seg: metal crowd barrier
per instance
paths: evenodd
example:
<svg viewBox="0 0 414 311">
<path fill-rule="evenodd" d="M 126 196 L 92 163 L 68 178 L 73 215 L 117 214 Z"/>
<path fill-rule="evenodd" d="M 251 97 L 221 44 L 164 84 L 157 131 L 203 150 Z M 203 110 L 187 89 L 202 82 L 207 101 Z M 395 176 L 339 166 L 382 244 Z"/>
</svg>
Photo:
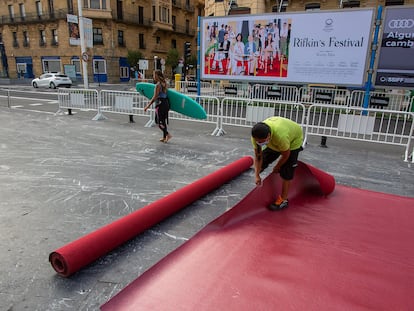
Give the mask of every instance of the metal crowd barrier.
<svg viewBox="0 0 414 311">
<path fill-rule="evenodd" d="M 281 101 L 297 102 L 299 94 L 298 88 L 295 86 L 270 85 L 269 85 L 255 84 L 252 89 L 251 98 L 258 99 L 265 99 Z"/>
<path fill-rule="evenodd" d="M 149 116 L 149 112 L 144 112 L 144 106 L 148 103 L 148 99 L 136 92 L 118 91 L 114 91 L 102 90 L 100 93 L 100 103 L 98 111 L 98 115 L 94 119 L 102 118 L 104 112 L 122 114 L 126 114 L 130 116 L 137 115 L 138 116 Z M 130 117 L 130 121 L 134 120 Z"/>
<path fill-rule="evenodd" d="M 59 114 L 63 113 L 62 109 L 68 109 L 68 113 L 71 114 L 73 109 L 87 110 L 98 111 L 99 105 L 99 94 L 97 90 L 91 89 L 70 89 L 58 88 L 58 94 L 59 110 L 55 113 Z"/>
<path fill-rule="evenodd" d="M 225 126 L 251 127 L 256 123 L 272 116 L 280 116 L 288 118 L 300 124 L 304 129 L 304 145 L 309 135 L 341 138 L 401 146 L 405 147 L 404 161 L 414 154 L 414 149 L 411 145 L 414 133 L 414 112 L 352 106 L 347 98 L 348 105 L 339 104 L 317 103 L 277 100 L 234 97 L 200 96 L 188 94 L 201 104 L 207 113 L 207 119 L 203 120 L 194 119 L 172 111 L 169 118 L 173 119 L 216 124 L 212 135 L 219 136 L 225 134 Z M 98 112 L 94 120 L 98 120 L 105 117 L 103 113 L 113 113 L 142 116 L 148 116 L 149 120 L 145 126 L 155 126 L 154 108 L 144 113 L 143 109 L 149 100 L 135 92 L 109 91 L 102 91 L 79 89 L 59 89 L 59 109 L 81 109 L 94 110 Z M 332 96 L 348 96 L 347 92 L 331 92 Z M 413 99 L 411 99 L 409 107 L 412 107 Z"/>
<path fill-rule="evenodd" d="M 412 111 L 414 97 L 412 97 L 408 94 L 398 94 L 382 92 L 374 91 L 370 91 L 368 99 L 368 107 L 371 108 L 384 109 L 396 111 L 405 111 L 409 112 Z M 365 91 L 354 90 L 351 95 L 350 106 L 363 107 L 365 96 Z"/>
<path fill-rule="evenodd" d="M 331 105 L 348 106 L 350 97 L 351 94 L 349 90 L 343 89 L 330 88 L 316 87 L 301 87 L 299 91 L 298 101 L 307 105 L 310 105 L 315 103 L 322 104 Z"/>
<path fill-rule="evenodd" d="M 409 155 L 413 155 L 414 150 L 411 146 L 413 138 L 414 126 L 414 113 L 370 108 L 366 109 L 359 107 L 343 107 L 332 105 L 313 104 L 308 109 L 308 113 L 306 122 L 305 139 L 310 135 L 334 137 L 362 141 L 396 145 L 405 147 L 404 161 L 408 162 Z"/>
<path fill-rule="evenodd" d="M 304 126 L 305 124 L 305 116 L 306 112 L 304 104 L 293 102 L 263 100 L 229 97 L 224 97 L 221 102 L 221 126 L 225 125 L 236 126 L 250 127 L 259 122 L 271 116 L 281 116 L 292 120 Z"/>
</svg>

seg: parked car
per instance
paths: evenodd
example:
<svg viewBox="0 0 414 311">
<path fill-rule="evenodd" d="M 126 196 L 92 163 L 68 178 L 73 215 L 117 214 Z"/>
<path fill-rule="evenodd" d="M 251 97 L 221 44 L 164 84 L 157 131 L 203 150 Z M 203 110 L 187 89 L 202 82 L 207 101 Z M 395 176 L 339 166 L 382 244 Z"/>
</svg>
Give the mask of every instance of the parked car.
<svg viewBox="0 0 414 311">
<path fill-rule="evenodd" d="M 67 75 L 60 73 L 47 73 L 43 74 L 39 77 L 32 80 L 32 86 L 35 88 L 42 87 L 46 87 L 55 89 L 58 87 L 65 87 L 70 88 L 72 85 L 72 81 Z"/>
</svg>

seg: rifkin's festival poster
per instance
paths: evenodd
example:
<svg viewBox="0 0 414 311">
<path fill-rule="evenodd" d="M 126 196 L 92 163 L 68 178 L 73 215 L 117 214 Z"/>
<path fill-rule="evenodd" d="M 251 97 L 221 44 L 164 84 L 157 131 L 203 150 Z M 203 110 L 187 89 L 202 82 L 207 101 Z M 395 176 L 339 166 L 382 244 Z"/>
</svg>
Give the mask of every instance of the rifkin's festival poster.
<svg viewBox="0 0 414 311">
<path fill-rule="evenodd" d="M 361 86 L 364 82 L 372 33 L 374 9 L 355 10 L 351 9 L 346 11 L 329 11 L 305 13 L 276 13 L 260 15 L 234 15 L 222 17 L 206 17 L 201 19 L 201 38 L 200 42 L 201 60 L 201 79 L 222 80 L 234 80 L 267 82 L 339 84 Z"/>
</svg>

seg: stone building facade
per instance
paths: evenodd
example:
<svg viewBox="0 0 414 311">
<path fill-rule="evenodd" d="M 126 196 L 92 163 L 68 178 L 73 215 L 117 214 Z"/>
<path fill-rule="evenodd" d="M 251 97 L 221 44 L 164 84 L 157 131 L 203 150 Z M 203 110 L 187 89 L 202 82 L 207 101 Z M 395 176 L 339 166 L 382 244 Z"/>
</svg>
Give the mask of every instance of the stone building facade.
<svg viewBox="0 0 414 311">
<path fill-rule="evenodd" d="M 384 6 L 397 5 L 414 5 L 414 0 L 318 0 L 278 0 L 274 1 L 264 0 L 205 0 L 205 16 L 221 16 L 235 14 L 258 14 L 274 12 L 288 12 L 312 10 L 332 10 L 362 7 L 360 8 L 376 7 L 380 5 Z"/>
<path fill-rule="evenodd" d="M 82 3 L 82 15 L 92 21 L 91 33 L 93 47 L 87 49 L 88 59 L 87 64 L 89 81 L 108 82 L 129 81 L 132 73 L 126 58 L 128 51 L 140 51 L 148 65 L 147 78 L 155 67 L 160 68 L 169 50 L 176 49 L 183 57 L 185 41 L 193 45 L 192 54 L 196 55 L 197 35 L 197 16 L 222 16 L 232 14 L 260 14 L 264 13 L 315 10 L 331 10 L 358 7 L 370 7 L 394 5 L 414 5 L 414 0 L 275 0 L 129 0 L 0 0 L 0 78 L 32 78 L 48 71 L 76 72 L 77 79 L 82 79 L 81 46 L 71 44 L 67 15 L 79 15 L 78 3 Z M 171 68 L 165 67 L 166 74 L 171 75 Z"/>
<path fill-rule="evenodd" d="M 175 49 L 183 56 L 185 42 L 190 42 L 196 47 L 197 23 L 198 16 L 203 15 L 204 2 L 200 0 L 54 0 L 0 0 L 0 78 L 32 78 L 46 72 L 65 71 L 75 72 L 78 79 L 82 77 L 81 50 L 79 37 L 71 39 L 70 35 L 76 35 L 69 30 L 68 16 L 73 17 L 79 15 L 78 2 L 82 5 L 81 11 L 83 17 L 92 21 L 92 25 L 89 29 L 89 36 L 94 46 L 86 48 L 89 81 L 110 82 L 128 81 L 131 77 L 131 69 L 127 61 L 128 51 L 140 51 L 148 65 L 147 78 L 154 68 L 162 65 L 170 49 Z M 171 72 L 171 68 L 165 68 L 167 74 Z"/>
</svg>

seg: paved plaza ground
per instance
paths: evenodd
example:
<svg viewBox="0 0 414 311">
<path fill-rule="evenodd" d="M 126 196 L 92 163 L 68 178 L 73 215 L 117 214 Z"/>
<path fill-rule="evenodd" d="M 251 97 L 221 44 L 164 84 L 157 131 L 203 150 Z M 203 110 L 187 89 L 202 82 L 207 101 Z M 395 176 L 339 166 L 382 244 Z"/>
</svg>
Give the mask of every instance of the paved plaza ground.
<svg viewBox="0 0 414 311">
<path fill-rule="evenodd" d="M 96 310 L 155 263 L 181 245 L 207 224 L 233 206 L 255 187 L 253 170 L 248 171 L 209 194 L 68 278 L 59 277 L 48 262 L 49 253 L 80 237 L 153 202 L 246 155 L 254 156 L 250 143 L 249 128 L 228 127 L 224 136 L 211 136 L 215 125 L 171 120 L 170 128 L 173 139 L 167 144 L 159 143 L 161 132 L 156 128 L 145 128 L 146 119 L 135 118 L 136 123 L 129 123 L 128 116 L 110 115 L 108 120 L 92 121 L 93 113 L 81 112 L 69 116 L 0 107 L 0 268 L 0 310 L 18 311 L 23 310 Z M 332 174 L 338 184 L 375 191 L 414 197 L 414 169 L 412 164 L 403 161 L 403 147 L 383 145 L 328 138 L 327 148 L 319 147 L 320 137 L 311 137 L 300 159 Z"/>
</svg>

